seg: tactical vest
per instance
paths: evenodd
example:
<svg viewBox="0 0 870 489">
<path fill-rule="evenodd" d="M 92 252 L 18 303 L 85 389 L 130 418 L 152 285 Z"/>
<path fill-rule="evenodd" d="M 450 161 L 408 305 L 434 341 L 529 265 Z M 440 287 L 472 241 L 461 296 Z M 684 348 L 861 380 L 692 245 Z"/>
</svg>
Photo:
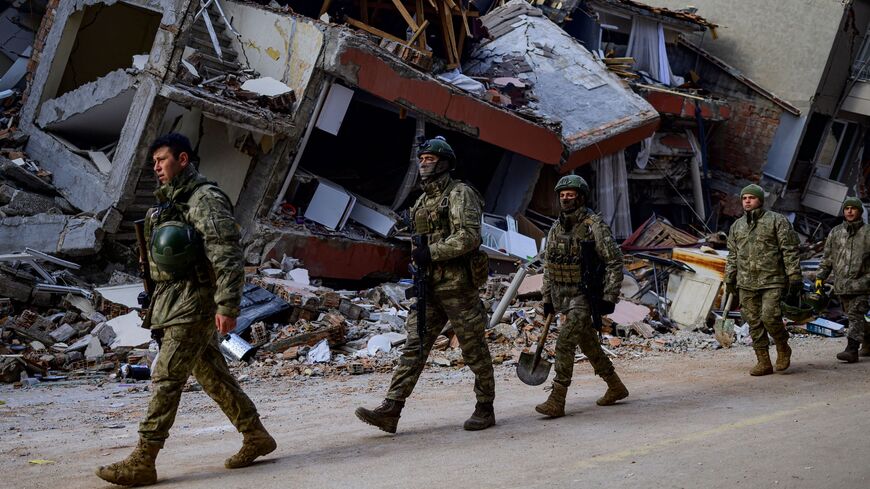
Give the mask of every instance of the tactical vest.
<svg viewBox="0 0 870 489">
<path fill-rule="evenodd" d="M 176 196 L 174 200 L 163 202 L 149 209 L 146 215 L 145 230 L 145 235 L 149 250 L 148 257 L 151 277 L 154 282 L 167 282 L 179 280 L 192 280 L 202 285 L 213 283 L 214 279 L 214 273 L 205 253 L 204 247 L 199 245 L 197 256 L 190 265 L 184 269 L 171 272 L 162 271 L 151 255 L 153 230 L 163 223 L 173 221 L 179 221 L 193 228 L 186 218 L 189 207 L 189 200 L 200 187 L 209 186 L 224 195 L 223 191 L 215 184 L 206 180 L 203 180 L 192 184 L 190 189 Z M 194 227 L 193 231 L 199 238 L 200 245 L 202 242 L 202 238 Z"/>
<path fill-rule="evenodd" d="M 411 213 L 413 217 L 414 227 L 415 234 L 428 235 L 430 244 L 442 241 L 450 235 L 449 198 L 449 193 L 460 183 L 457 181 L 451 181 L 444 189 L 439 199 L 434 202 L 434 205 L 424 206 L 425 197 L 418 200 L 412 208 Z"/>
<path fill-rule="evenodd" d="M 547 244 L 545 260 L 553 283 L 560 285 L 580 285 L 583 271 L 582 252 L 584 244 L 594 246 L 594 235 L 591 227 L 593 223 L 591 216 L 587 215 L 583 220 L 575 224 L 570 230 L 566 230 L 561 222 L 556 224 Z"/>
</svg>

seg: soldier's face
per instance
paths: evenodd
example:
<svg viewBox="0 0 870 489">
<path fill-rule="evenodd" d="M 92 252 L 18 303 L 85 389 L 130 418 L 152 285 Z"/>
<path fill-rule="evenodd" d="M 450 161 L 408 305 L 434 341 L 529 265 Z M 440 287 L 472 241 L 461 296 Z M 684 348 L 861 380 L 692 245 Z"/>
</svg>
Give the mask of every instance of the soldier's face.
<svg viewBox="0 0 870 489">
<path fill-rule="evenodd" d="M 180 152 L 178 159 L 173 155 L 169 147 L 161 147 L 154 151 L 152 156 L 153 164 L 153 168 L 156 175 L 161 184 L 165 184 L 170 181 L 184 169 L 189 163 L 187 152 Z"/>
<path fill-rule="evenodd" d="M 757 197 L 753 195 L 749 194 L 744 194 L 742 197 L 742 204 L 744 211 L 750 211 L 755 209 L 761 207 L 762 201 Z"/>
<path fill-rule="evenodd" d="M 438 156 L 433 154 L 423 154 L 419 156 L 418 165 L 420 174 L 423 179 L 427 179 L 439 173 L 441 167 L 439 166 L 440 160 Z"/>
<path fill-rule="evenodd" d="M 565 190 L 560 190 L 559 195 L 560 206 L 563 211 L 570 211 L 576 209 L 578 205 L 578 191 L 571 189 Z"/>
<path fill-rule="evenodd" d="M 844 208 L 844 217 L 846 221 L 850 222 L 854 222 L 860 218 L 861 212 L 859 208 L 849 206 Z"/>
</svg>

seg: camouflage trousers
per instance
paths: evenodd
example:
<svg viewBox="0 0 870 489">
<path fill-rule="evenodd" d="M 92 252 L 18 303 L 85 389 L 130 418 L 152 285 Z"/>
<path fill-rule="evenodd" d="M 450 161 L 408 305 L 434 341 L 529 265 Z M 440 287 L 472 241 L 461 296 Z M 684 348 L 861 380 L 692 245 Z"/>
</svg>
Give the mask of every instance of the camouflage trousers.
<svg viewBox="0 0 870 489">
<path fill-rule="evenodd" d="M 240 433 L 252 430 L 259 418 L 255 405 L 243 391 L 231 373 L 218 345 L 218 337 L 214 320 L 165 327 L 163 341 L 152 377 L 152 396 L 145 419 L 139 425 L 140 436 L 148 441 L 163 444 L 175 419 L 183 388 L 192 373 L 205 393 L 215 401 Z"/>
<path fill-rule="evenodd" d="M 564 320 L 558 336 L 555 353 L 555 376 L 554 381 L 566 387 L 570 385 L 573 373 L 575 353 L 578 345 L 583 353 L 587 357 L 597 376 L 604 377 L 611 375 L 615 372 L 612 363 L 601 347 L 598 332 L 594 329 L 590 309 L 585 299 L 581 297 L 571 300 L 572 307 L 565 313 Z"/>
<path fill-rule="evenodd" d="M 749 332 L 753 342 L 753 348 L 759 350 L 769 349 L 770 343 L 768 333 L 777 345 L 788 341 L 789 335 L 784 326 L 780 304 L 784 290 L 780 288 L 772 288 L 758 290 L 739 289 L 739 295 L 742 318 L 749 324 Z"/>
<path fill-rule="evenodd" d="M 494 371 L 490 353 L 484 337 L 487 320 L 485 309 L 476 290 L 440 292 L 436 290 L 427 300 L 426 318 L 427 334 L 423 340 L 423 355 L 420 354 L 421 339 L 417 329 L 418 313 L 414 309 L 410 312 L 406 326 L 408 336 L 396 369 L 386 399 L 404 401 L 412 392 L 424 368 L 426 360 L 437 338 L 448 320 L 458 338 L 464 362 L 475 375 L 474 391 L 478 402 L 493 402 L 495 395 Z"/>
<path fill-rule="evenodd" d="M 842 304 L 843 309 L 849 319 L 849 324 L 847 337 L 862 343 L 865 343 L 864 334 L 870 332 L 866 325 L 865 314 L 870 308 L 870 296 L 864 295 L 840 295 L 839 298 Z"/>
</svg>

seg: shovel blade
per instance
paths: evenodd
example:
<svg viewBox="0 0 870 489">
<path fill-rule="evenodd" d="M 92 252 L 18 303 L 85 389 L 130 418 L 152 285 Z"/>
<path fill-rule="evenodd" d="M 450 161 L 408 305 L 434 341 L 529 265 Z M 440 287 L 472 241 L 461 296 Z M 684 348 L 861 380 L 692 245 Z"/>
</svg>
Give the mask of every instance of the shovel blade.
<svg viewBox="0 0 870 489">
<path fill-rule="evenodd" d="M 552 365 L 549 361 L 540 360 L 537 366 L 534 365 L 535 361 L 535 355 L 531 353 L 521 353 L 517 366 L 517 375 L 522 382 L 528 385 L 535 386 L 543 384 L 548 378 Z"/>
<path fill-rule="evenodd" d="M 717 319 L 714 324 L 714 336 L 723 348 L 730 348 L 734 341 L 734 328 L 735 324 L 733 319 Z"/>
</svg>

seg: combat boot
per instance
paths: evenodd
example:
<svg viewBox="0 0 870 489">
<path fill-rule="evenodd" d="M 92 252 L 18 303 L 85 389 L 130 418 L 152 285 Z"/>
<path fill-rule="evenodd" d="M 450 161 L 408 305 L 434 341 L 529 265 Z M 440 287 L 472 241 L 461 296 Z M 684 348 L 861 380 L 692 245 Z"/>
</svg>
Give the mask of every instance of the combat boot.
<svg viewBox="0 0 870 489">
<path fill-rule="evenodd" d="M 860 350 L 859 355 L 865 357 L 870 357 L 870 333 L 866 333 L 868 334 L 864 334 L 864 341 L 862 345 Z"/>
<path fill-rule="evenodd" d="M 136 448 L 125 460 L 106 466 L 100 466 L 96 471 L 96 475 L 102 479 L 111 483 L 124 486 L 142 486 L 154 484 L 157 480 L 155 461 L 157 454 L 162 447 L 161 443 L 150 442 L 140 438 Z"/>
<path fill-rule="evenodd" d="M 496 424 L 495 421 L 493 402 L 477 402 L 473 413 L 469 419 L 465 421 L 463 428 L 468 431 L 474 431 L 483 430 Z"/>
<path fill-rule="evenodd" d="M 851 338 L 847 338 L 847 345 L 844 351 L 839 353 L 836 355 L 837 359 L 849 363 L 855 363 L 859 361 L 859 348 L 860 342 Z"/>
<path fill-rule="evenodd" d="M 553 381 L 551 393 L 545 402 L 536 406 L 535 409 L 538 413 L 551 417 L 561 417 L 565 415 L 564 407 L 565 405 L 567 391 L 567 387 Z"/>
<path fill-rule="evenodd" d="M 629 396 L 629 391 L 622 382 L 618 375 L 615 372 L 602 378 L 607 382 L 608 388 L 604 395 L 596 401 L 596 404 L 600 406 L 607 406 L 615 404 L 618 401 Z"/>
<path fill-rule="evenodd" d="M 789 368 L 790 364 L 790 358 L 792 350 L 786 341 L 781 344 L 776 344 L 777 356 L 775 367 L 775 371 L 783 371 Z"/>
<path fill-rule="evenodd" d="M 769 351 L 766 349 L 756 349 L 755 352 L 757 359 L 757 363 L 750 371 L 750 375 L 755 376 L 759 376 L 768 375 L 773 373 L 773 367 L 770 360 Z"/>
<path fill-rule="evenodd" d="M 400 415 L 405 403 L 402 401 L 397 401 L 389 399 L 385 399 L 379 407 L 371 410 L 361 407 L 356 409 L 355 414 L 360 420 L 368 424 L 375 426 L 384 431 L 390 433 L 395 433 Z"/>
<path fill-rule="evenodd" d="M 252 464 L 255 459 L 273 452 L 276 448 L 277 444 L 273 437 L 267 432 L 258 418 L 255 425 L 250 431 L 243 432 L 243 442 L 242 446 L 237 453 L 225 460 L 224 464 L 226 468 L 231 469 L 246 467 Z"/>
</svg>

